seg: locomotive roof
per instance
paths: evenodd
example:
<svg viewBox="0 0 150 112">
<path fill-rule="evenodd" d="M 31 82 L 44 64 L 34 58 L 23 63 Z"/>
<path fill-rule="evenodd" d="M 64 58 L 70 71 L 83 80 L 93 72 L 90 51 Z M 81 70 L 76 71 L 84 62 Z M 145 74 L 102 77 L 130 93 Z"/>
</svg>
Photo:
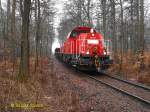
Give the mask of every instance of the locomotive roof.
<svg viewBox="0 0 150 112">
<path fill-rule="evenodd" d="M 72 30 L 90 30 L 91 28 L 92 27 L 83 26 L 79 26 L 81 27 L 77 27 Z"/>
</svg>

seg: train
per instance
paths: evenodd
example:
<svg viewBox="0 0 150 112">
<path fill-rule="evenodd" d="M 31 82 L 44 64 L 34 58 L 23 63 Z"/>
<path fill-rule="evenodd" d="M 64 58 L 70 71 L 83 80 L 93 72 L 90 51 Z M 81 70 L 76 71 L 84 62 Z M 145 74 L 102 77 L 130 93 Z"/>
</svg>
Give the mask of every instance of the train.
<svg viewBox="0 0 150 112">
<path fill-rule="evenodd" d="M 106 69 L 113 63 L 113 61 L 110 57 L 107 50 L 104 45 L 104 39 L 101 33 L 98 33 L 95 29 L 90 27 L 81 26 L 75 28 L 70 32 L 68 34 L 66 39 L 60 48 L 56 48 L 55 51 L 55 56 L 59 59 L 66 63 L 71 65 L 72 66 L 77 68 L 77 69 L 89 71 L 98 71 Z"/>
</svg>

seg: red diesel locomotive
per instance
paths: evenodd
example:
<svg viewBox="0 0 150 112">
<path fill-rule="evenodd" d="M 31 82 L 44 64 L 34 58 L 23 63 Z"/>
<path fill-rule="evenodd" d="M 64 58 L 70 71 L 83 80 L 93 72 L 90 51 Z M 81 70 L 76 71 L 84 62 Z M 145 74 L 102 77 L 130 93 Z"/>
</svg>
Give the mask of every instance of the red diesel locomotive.
<svg viewBox="0 0 150 112">
<path fill-rule="evenodd" d="M 82 70 L 96 70 L 100 71 L 98 70 L 106 68 L 111 64 L 110 56 L 107 53 L 106 49 L 104 48 L 103 37 L 101 34 L 96 32 L 93 28 L 87 27 L 77 27 L 74 29 L 68 34 L 67 39 L 60 48 L 56 48 L 55 53 L 56 56 L 61 59 L 65 62 L 72 65 L 73 66 L 78 68 Z"/>
</svg>

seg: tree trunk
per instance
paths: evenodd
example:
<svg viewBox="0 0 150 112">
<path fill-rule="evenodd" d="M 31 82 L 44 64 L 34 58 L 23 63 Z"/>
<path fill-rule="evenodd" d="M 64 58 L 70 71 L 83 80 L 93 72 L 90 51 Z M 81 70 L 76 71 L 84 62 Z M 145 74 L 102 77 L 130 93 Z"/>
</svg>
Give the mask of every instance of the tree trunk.
<svg viewBox="0 0 150 112">
<path fill-rule="evenodd" d="M 136 0 L 136 4 L 135 2 L 136 6 L 135 4 L 136 8 L 136 19 L 135 28 L 135 32 L 134 43 L 131 43 L 134 45 L 133 49 L 134 47 L 133 51 L 134 49 L 134 53 L 138 51 L 139 50 L 140 42 L 141 44 L 140 37 L 140 19 L 139 15 L 140 17 L 139 10 L 139 0 Z"/>
<path fill-rule="evenodd" d="M 116 57 L 117 49 L 117 43 L 116 30 L 116 15 L 115 2 L 114 0 L 110 0 L 111 6 L 111 26 L 112 30 L 111 28 L 112 32 L 112 49 L 114 53 L 114 58 L 115 56 Z M 116 59 L 116 58 L 115 58 L 115 59 Z"/>
<path fill-rule="evenodd" d="M 82 0 L 78 0 L 80 1 L 78 4 L 78 13 L 77 11 L 78 15 L 77 14 L 78 17 L 77 24 L 78 26 L 82 25 L 82 19 L 81 8 L 81 4 Z"/>
<path fill-rule="evenodd" d="M 141 13 L 140 18 L 140 44 L 141 42 L 140 46 L 143 53 L 144 51 L 144 0 L 140 0 L 140 15 Z"/>
<path fill-rule="evenodd" d="M 105 40 L 106 37 L 106 0 L 101 0 L 102 7 L 102 11 L 103 23 L 103 34 Z"/>
<path fill-rule="evenodd" d="M 122 0 L 120 0 L 121 13 L 121 51 L 123 51 L 123 47 L 124 45 L 123 41 L 124 37 L 124 23 L 123 12 L 123 8 L 122 3 L 123 5 Z"/>
<path fill-rule="evenodd" d="M 29 16 L 30 12 L 31 0 L 24 0 L 23 2 L 23 6 L 22 4 L 22 0 L 20 0 L 21 4 L 20 2 L 21 5 L 20 6 L 22 14 L 22 27 L 21 42 L 21 58 L 20 62 L 19 77 L 20 75 L 24 80 L 25 76 L 29 75 L 29 21 L 30 23 Z"/>
<path fill-rule="evenodd" d="M 12 40 L 14 40 L 15 40 L 16 36 L 16 25 L 14 24 L 16 24 L 15 20 L 16 6 L 16 0 L 13 0 L 12 6 L 12 10 L 11 23 L 11 30 Z M 15 60 L 16 60 L 15 57 L 15 43 L 12 43 L 12 51 L 13 55 L 12 53 L 13 67 L 13 71 L 14 73 Z M 14 41 L 12 41 L 12 42 L 13 42 Z"/>
<path fill-rule="evenodd" d="M 131 16 L 130 20 L 131 18 L 130 27 L 131 30 L 130 31 L 130 48 L 133 52 L 134 46 L 133 47 L 134 43 L 133 45 L 135 36 L 134 31 L 134 22 L 133 18 L 134 10 L 133 0 L 130 0 L 130 3 L 131 7 L 130 5 L 131 9 L 131 14 L 130 18 Z"/>
<path fill-rule="evenodd" d="M 35 16 L 36 20 L 35 18 L 36 22 L 36 40 L 35 38 L 36 42 L 36 55 L 35 66 L 35 70 L 36 72 L 36 67 L 39 66 L 39 61 L 38 63 L 39 58 L 38 60 L 39 54 L 40 46 L 39 48 L 40 44 L 39 41 L 40 43 L 40 22 L 41 24 L 40 20 L 41 22 L 40 14 L 41 16 L 40 9 L 40 0 L 35 0 Z M 38 13 L 37 14 L 37 12 L 38 12 Z"/>
<path fill-rule="evenodd" d="M 10 0 L 7 0 L 7 23 L 6 30 L 7 34 L 6 32 L 6 38 L 9 39 L 10 33 L 9 35 L 10 31 Z"/>
<path fill-rule="evenodd" d="M 91 21 L 90 14 L 90 10 L 91 0 L 86 1 L 88 2 L 87 5 L 87 15 L 88 21 L 88 25 L 91 26 Z"/>
<path fill-rule="evenodd" d="M 120 56 L 121 54 L 120 61 L 120 70 L 118 71 L 122 71 L 122 67 L 123 55 L 123 50 L 124 42 L 123 44 L 124 34 L 124 23 L 123 12 L 123 8 L 122 3 L 123 5 L 122 0 L 120 0 L 120 2 L 121 14 L 120 13 L 121 17 L 121 27 L 120 25 L 121 29 L 120 42 L 121 46 L 120 44 L 120 54 L 121 52 Z"/>
</svg>

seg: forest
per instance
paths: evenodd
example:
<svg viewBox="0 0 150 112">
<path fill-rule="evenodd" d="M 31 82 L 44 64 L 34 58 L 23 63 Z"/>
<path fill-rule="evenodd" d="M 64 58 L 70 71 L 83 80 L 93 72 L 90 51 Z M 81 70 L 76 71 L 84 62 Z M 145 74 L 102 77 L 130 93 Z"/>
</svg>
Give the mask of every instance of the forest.
<svg viewBox="0 0 150 112">
<path fill-rule="evenodd" d="M 63 111 L 67 111 L 69 104 L 57 103 L 60 102 L 67 102 L 69 95 L 71 101 L 71 105 L 75 105 L 72 110 L 80 110 L 82 107 L 78 105 L 79 101 L 78 96 L 69 90 L 64 95 L 62 91 L 66 87 L 62 87 L 63 82 L 59 81 L 59 77 L 57 72 L 57 68 L 55 64 L 57 61 L 54 57 L 52 49 L 59 46 L 53 46 L 56 40 L 58 40 L 60 47 L 66 39 L 68 33 L 76 26 L 88 26 L 96 29 L 97 31 L 102 33 L 104 40 L 108 40 L 111 42 L 108 46 L 111 50 L 111 56 L 114 61 L 113 66 L 107 71 L 111 73 L 119 73 L 121 77 L 124 77 L 129 80 L 130 79 L 150 86 L 150 0 L 57 0 L 0 0 L 0 88 L 2 91 L 0 92 L 0 110 L 5 112 L 14 110 L 7 107 L 12 102 L 39 102 L 47 106 L 50 97 L 46 97 L 46 102 L 42 98 L 48 95 L 48 91 L 52 96 L 63 96 L 63 98 L 57 102 L 50 104 L 56 108 L 61 107 Z M 49 107 L 44 110 L 46 112 L 53 111 Z M 46 90 L 48 88 L 54 91 Z M 55 107 L 55 103 L 59 105 Z M 76 112 L 74 111 L 68 111 L 69 112 Z M 7 105 L 3 107 L 2 105 Z"/>
<path fill-rule="evenodd" d="M 17 58 L 20 58 L 20 61 L 19 74 L 24 76 L 29 74 L 29 58 L 31 57 L 35 57 L 35 70 L 37 65 L 39 65 L 38 60 L 38 58 L 44 56 L 48 56 L 51 52 L 51 47 L 54 36 L 54 26 L 53 26 L 55 10 L 53 6 L 53 2 L 49 0 L 45 1 L 36 0 L 32 1 L 31 0 L 27 1 L 21 0 L 12 0 L 14 1 L 8 0 L 6 9 L 3 9 L 1 4 L 0 3 L 1 14 L 0 12 L 1 17 L 0 22 L 1 26 L 0 37 L 1 57 L 1 59 L 6 61 L 10 59 L 13 63 L 13 69 L 16 62 Z"/>
</svg>

